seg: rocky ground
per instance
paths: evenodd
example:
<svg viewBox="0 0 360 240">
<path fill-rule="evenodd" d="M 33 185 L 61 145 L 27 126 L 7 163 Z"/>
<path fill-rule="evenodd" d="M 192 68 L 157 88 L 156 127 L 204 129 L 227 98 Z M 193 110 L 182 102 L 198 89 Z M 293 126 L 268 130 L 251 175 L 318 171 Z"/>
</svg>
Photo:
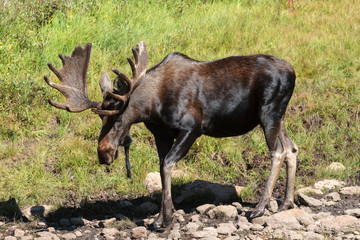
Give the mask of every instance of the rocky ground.
<svg viewBox="0 0 360 240">
<path fill-rule="evenodd" d="M 205 181 L 195 181 L 184 186 L 178 191 L 178 195 L 174 200 L 177 210 L 174 215 L 174 221 L 168 228 L 157 231 L 148 230 L 147 226 L 154 220 L 159 205 L 158 196 L 131 200 L 117 200 L 115 196 L 107 196 L 103 199 L 93 199 L 78 206 L 71 206 L 55 210 L 50 206 L 34 206 L 21 210 L 21 217 L 19 221 L 0 221 L 0 239 L 11 240 L 33 240 L 82 239 L 191 239 L 224 239 L 228 240 L 247 239 L 360 239 L 360 203 L 359 199 L 360 191 L 360 186 L 346 186 L 346 182 L 330 179 L 317 182 L 313 186 L 299 189 L 296 194 L 297 208 L 277 213 L 278 201 L 271 201 L 269 208 L 263 217 L 250 220 L 249 216 L 255 205 L 232 201 L 237 199 L 233 197 L 241 188 L 210 183 Z M 149 191 L 157 191 L 158 173 L 152 173 L 146 181 Z"/>
</svg>

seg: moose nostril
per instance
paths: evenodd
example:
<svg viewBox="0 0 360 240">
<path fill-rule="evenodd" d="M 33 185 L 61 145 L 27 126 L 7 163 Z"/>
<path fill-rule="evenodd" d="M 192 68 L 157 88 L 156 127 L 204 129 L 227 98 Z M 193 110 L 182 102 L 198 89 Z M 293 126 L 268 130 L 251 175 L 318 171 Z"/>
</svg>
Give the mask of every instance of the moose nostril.
<svg viewBox="0 0 360 240">
<path fill-rule="evenodd" d="M 113 154 L 110 153 L 113 151 L 109 150 L 101 149 L 99 147 L 98 152 L 98 156 L 100 165 L 101 164 L 105 164 L 109 165 L 113 162 L 114 158 L 113 160 Z"/>
</svg>

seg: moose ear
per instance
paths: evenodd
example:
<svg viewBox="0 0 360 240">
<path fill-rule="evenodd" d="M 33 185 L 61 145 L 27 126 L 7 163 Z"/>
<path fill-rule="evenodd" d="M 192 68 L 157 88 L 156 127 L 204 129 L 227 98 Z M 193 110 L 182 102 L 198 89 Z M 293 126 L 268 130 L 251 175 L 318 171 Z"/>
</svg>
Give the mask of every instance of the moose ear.
<svg viewBox="0 0 360 240">
<path fill-rule="evenodd" d="M 101 76 L 99 82 L 103 97 L 105 100 L 106 94 L 106 92 L 112 92 L 111 85 L 111 80 L 107 72 L 104 72 Z"/>
</svg>

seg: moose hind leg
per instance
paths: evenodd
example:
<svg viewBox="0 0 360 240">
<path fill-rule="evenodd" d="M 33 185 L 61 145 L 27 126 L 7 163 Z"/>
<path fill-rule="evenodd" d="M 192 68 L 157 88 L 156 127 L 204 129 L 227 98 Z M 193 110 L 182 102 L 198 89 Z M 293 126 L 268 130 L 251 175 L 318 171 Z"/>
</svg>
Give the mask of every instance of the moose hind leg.
<svg viewBox="0 0 360 240">
<path fill-rule="evenodd" d="M 283 121 L 281 125 L 281 130 L 284 140 L 285 147 L 286 153 L 285 161 L 286 165 L 287 173 L 286 187 L 286 191 L 284 201 L 280 207 L 279 206 L 279 211 L 281 211 L 289 209 L 294 207 L 294 187 L 296 168 L 297 162 L 298 148 L 297 146 L 292 140 L 286 131 Z"/>
<path fill-rule="evenodd" d="M 275 184 L 278 178 L 281 167 L 286 155 L 286 152 L 284 146 L 284 141 L 280 133 L 280 124 L 277 125 L 279 126 L 264 128 L 265 137 L 270 151 L 271 157 L 271 169 L 265 188 L 264 192 L 260 200 L 255 209 L 251 215 L 251 218 L 259 217 L 263 215 L 266 208 L 270 201 Z"/>
</svg>

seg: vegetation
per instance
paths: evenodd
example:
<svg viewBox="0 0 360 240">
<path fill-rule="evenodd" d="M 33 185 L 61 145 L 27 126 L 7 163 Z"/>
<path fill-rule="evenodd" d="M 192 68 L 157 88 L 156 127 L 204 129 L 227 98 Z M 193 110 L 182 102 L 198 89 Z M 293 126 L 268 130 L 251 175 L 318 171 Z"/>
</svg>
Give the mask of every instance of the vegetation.
<svg viewBox="0 0 360 240">
<path fill-rule="evenodd" d="M 124 158 L 121 154 L 112 166 L 103 166 L 98 163 L 96 152 L 97 139 L 101 126 L 101 119 L 89 111 L 77 114 L 71 114 L 54 108 L 47 104 L 47 99 L 64 100 L 58 92 L 46 85 L 42 75 L 51 75 L 46 63 L 50 61 L 57 67 L 62 66 L 57 54 L 68 54 L 79 44 L 94 43 L 88 76 L 88 89 L 90 98 L 100 100 L 101 96 L 98 81 L 101 73 L 115 67 L 129 74 L 131 70 L 125 58 L 131 55 L 131 48 L 142 40 L 146 42 L 149 55 L 149 66 L 156 64 L 171 52 L 177 51 L 199 60 L 210 60 L 228 56 L 262 53 L 278 56 L 291 62 L 297 72 L 297 84 L 286 115 L 286 125 L 289 133 L 300 149 L 296 186 L 311 183 L 320 178 L 333 177 L 354 182 L 358 179 L 360 170 L 360 92 L 357 86 L 360 76 L 360 5 L 351 0 L 311 1 L 295 1 L 294 9 L 289 9 L 286 1 L 273 0 L 269 1 L 223 1 L 177 0 L 163 1 L 65 0 L 0 0 L 0 202 L 14 197 L 20 206 L 35 204 L 50 204 L 61 205 L 64 200 L 81 200 L 89 197 L 115 193 L 128 198 L 147 195 L 143 182 L 147 172 L 158 171 L 158 160 L 153 138 L 146 128 L 140 123 L 130 130 L 134 140 L 130 154 L 133 178 L 127 179 Z M 270 158 L 261 129 L 257 128 L 252 132 L 240 137 L 217 139 L 203 136 L 197 140 L 187 156 L 176 166 L 186 171 L 187 175 L 173 182 L 178 185 L 197 179 L 202 179 L 214 182 L 246 186 L 245 197 L 252 198 L 258 188 L 267 178 L 270 167 Z M 346 165 L 347 170 L 343 172 L 330 172 L 325 169 L 334 160 Z M 280 182 L 284 182 L 285 172 L 281 171 Z"/>
</svg>

